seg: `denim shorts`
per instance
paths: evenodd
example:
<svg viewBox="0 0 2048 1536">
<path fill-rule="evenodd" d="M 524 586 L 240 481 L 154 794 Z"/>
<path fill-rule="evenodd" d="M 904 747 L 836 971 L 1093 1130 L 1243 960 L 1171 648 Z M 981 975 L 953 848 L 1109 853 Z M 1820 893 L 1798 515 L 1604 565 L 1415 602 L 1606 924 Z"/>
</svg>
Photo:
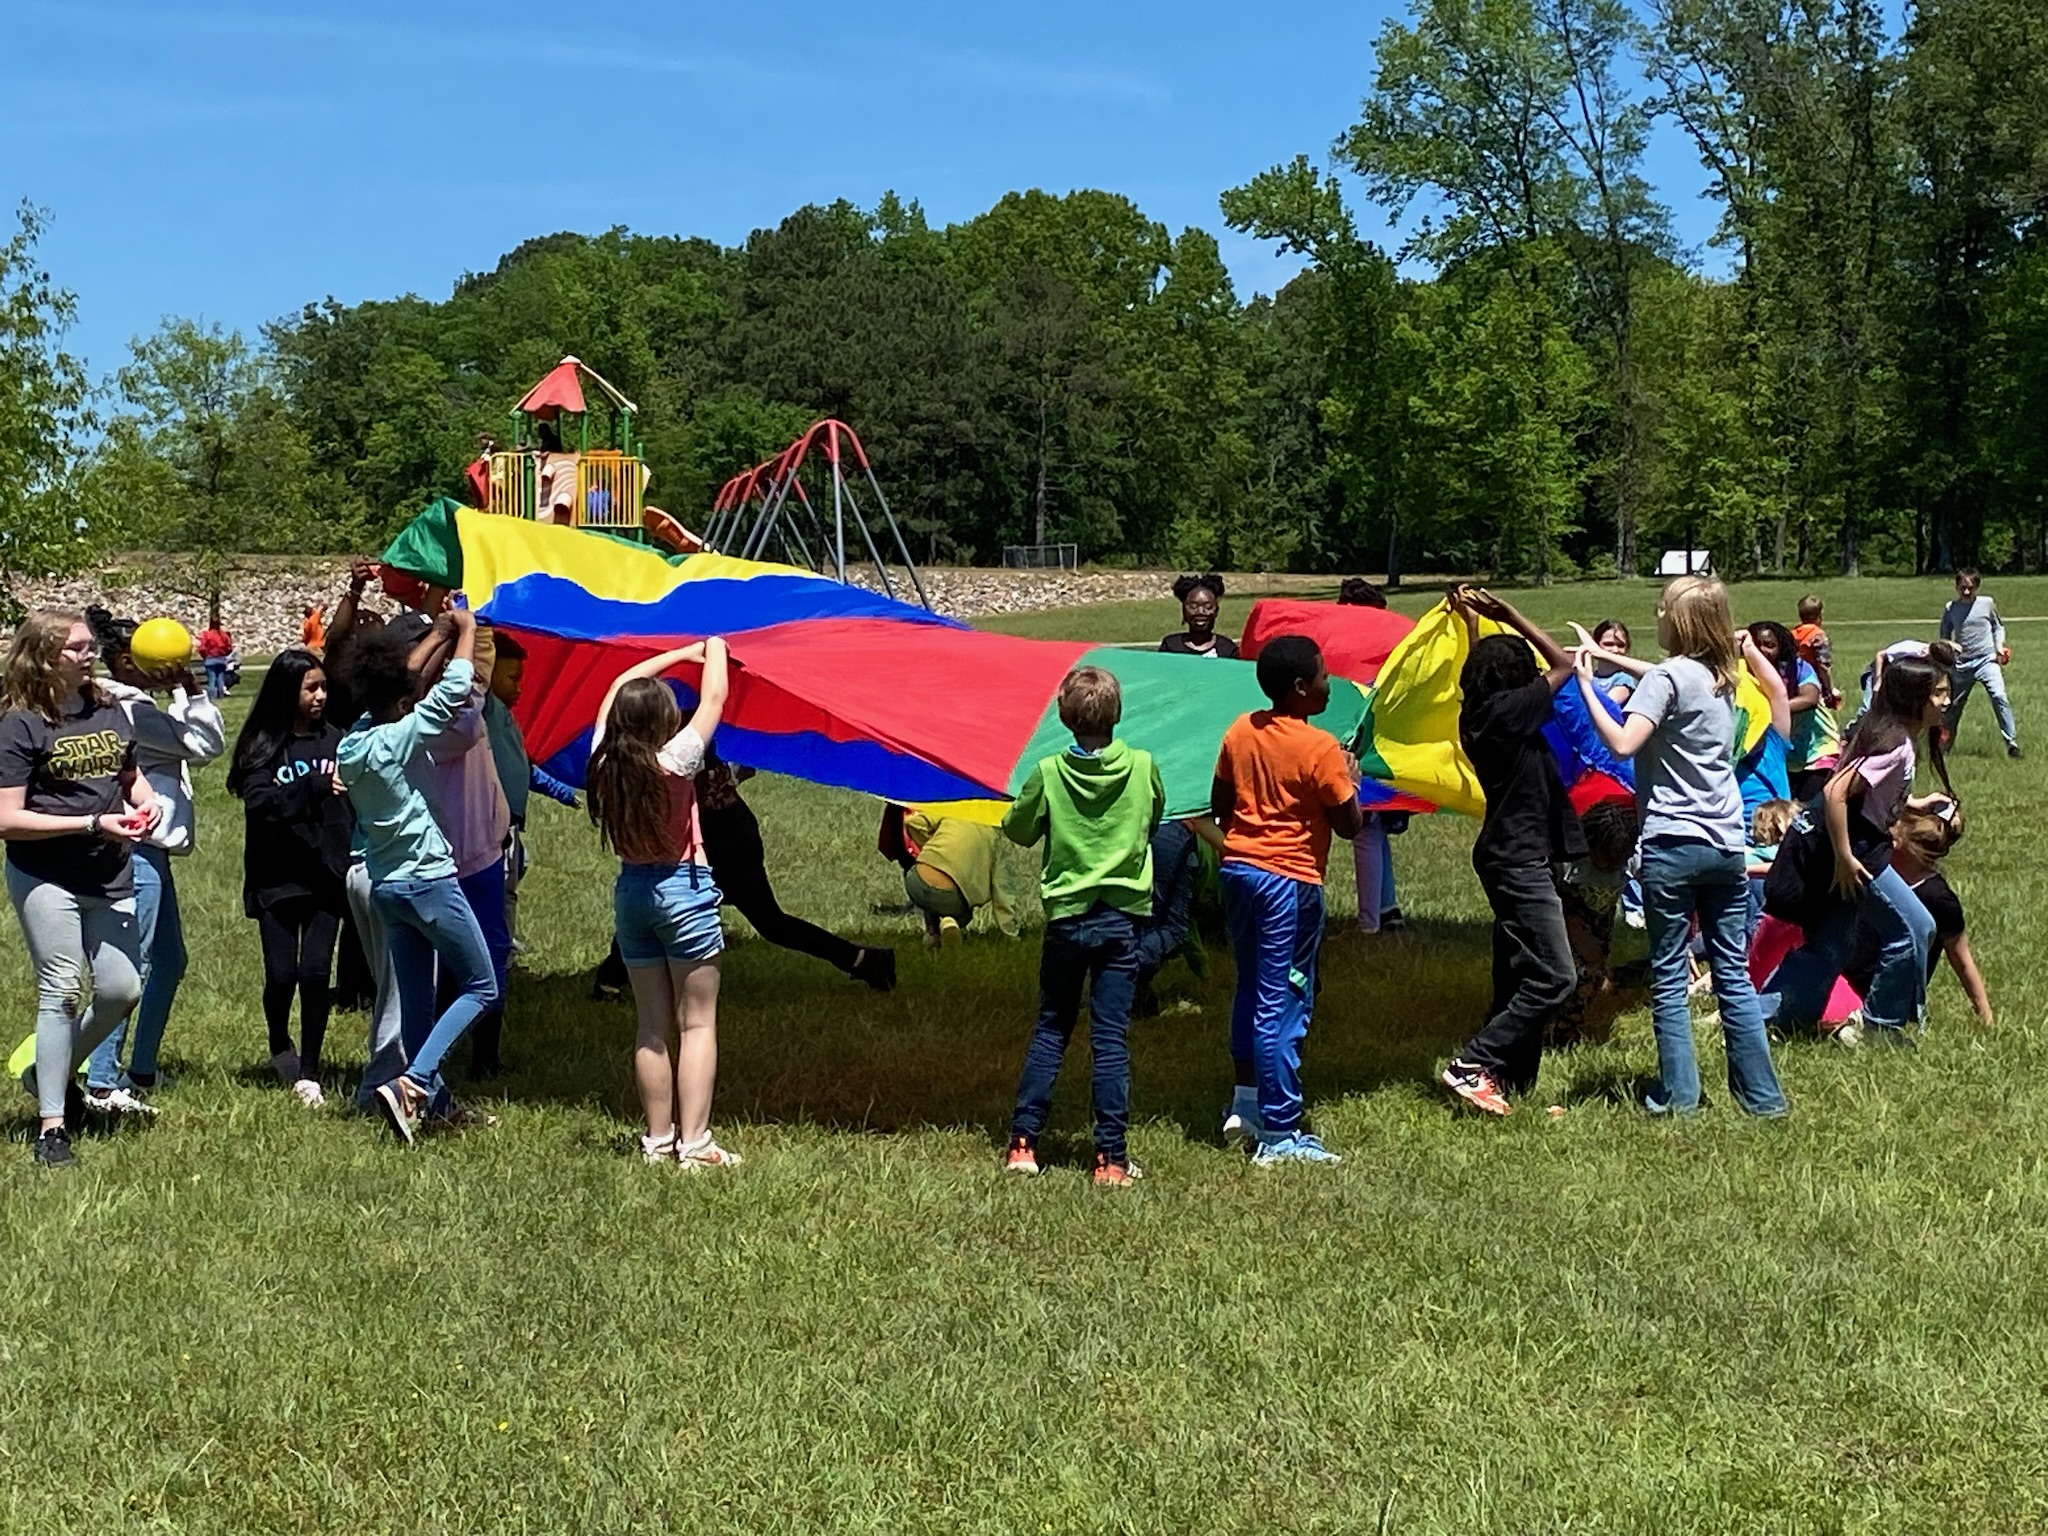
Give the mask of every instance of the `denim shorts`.
<svg viewBox="0 0 2048 1536">
<path fill-rule="evenodd" d="M 622 864 L 614 890 L 615 931 L 623 961 L 628 967 L 648 967 L 670 962 L 691 963 L 716 959 L 724 947 L 719 912 L 721 894 L 707 866 L 691 863 L 664 865 Z"/>
</svg>

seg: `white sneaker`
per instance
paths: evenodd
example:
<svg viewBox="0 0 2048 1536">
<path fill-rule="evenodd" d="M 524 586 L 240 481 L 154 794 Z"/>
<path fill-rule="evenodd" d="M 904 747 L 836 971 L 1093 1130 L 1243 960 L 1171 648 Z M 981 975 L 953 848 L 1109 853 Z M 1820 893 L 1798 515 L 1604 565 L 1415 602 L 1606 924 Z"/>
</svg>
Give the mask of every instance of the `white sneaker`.
<svg viewBox="0 0 2048 1536">
<path fill-rule="evenodd" d="M 1222 1135 L 1227 1145 L 1237 1145 L 1257 1139 L 1262 1129 L 1261 1118 L 1256 1099 L 1246 1095 L 1234 1096 L 1233 1101 L 1222 1122 Z"/>
<path fill-rule="evenodd" d="M 323 1092 L 318 1082 L 311 1079 L 301 1078 L 292 1085 L 293 1091 L 306 1108 L 316 1110 L 324 1107 L 325 1101 Z"/>
<path fill-rule="evenodd" d="M 742 1157 L 719 1146 L 708 1132 L 700 1141 L 688 1144 L 677 1143 L 676 1157 L 681 1166 L 691 1170 L 738 1167 L 743 1161 Z"/>
<path fill-rule="evenodd" d="M 644 1162 L 651 1165 L 673 1163 L 677 1156 L 677 1146 L 675 1134 L 671 1132 L 659 1137 L 643 1135 L 640 1139 Z"/>
<path fill-rule="evenodd" d="M 153 1116 L 158 1113 L 157 1108 L 147 1103 L 126 1088 L 116 1086 L 109 1089 L 87 1088 L 84 1099 L 89 1110 L 108 1114 Z"/>
</svg>

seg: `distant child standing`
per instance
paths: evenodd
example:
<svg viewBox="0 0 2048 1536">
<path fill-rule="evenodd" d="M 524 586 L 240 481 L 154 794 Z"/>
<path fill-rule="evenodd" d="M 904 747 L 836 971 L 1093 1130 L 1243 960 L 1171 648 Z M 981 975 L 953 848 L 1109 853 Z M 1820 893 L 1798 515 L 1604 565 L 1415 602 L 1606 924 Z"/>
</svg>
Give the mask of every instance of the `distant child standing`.
<svg viewBox="0 0 2048 1536">
<path fill-rule="evenodd" d="M 1952 693 L 1945 724 L 1950 742 L 1954 742 L 1963 710 L 1974 688 L 1981 684 L 1988 697 L 2009 758 L 2021 757 L 2012 708 L 2005 688 L 2002 667 L 2010 661 L 2005 629 L 1992 599 L 1980 593 L 1980 575 L 1973 567 L 1957 570 L 1954 580 L 1956 596 L 1945 608 L 1940 621 L 1940 637 L 1955 644 L 1957 655 L 1952 672 Z"/>
<path fill-rule="evenodd" d="M 1801 659 L 1813 667 L 1822 689 L 1824 703 L 1831 709 L 1840 707 L 1844 698 L 1832 681 L 1832 648 L 1830 639 L 1823 625 L 1824 603 L 1819 594 L 1807 594 L 1799 599 L 1797 606 L 1798 623 L 1790 630 Z"/>
<path fill-rule="evenodd" d="M 1211 810 L 1224 844 L 1220 878 L 1238 976 L 1230 1032 L 1239 1081 L 1223 1128 L 1226 1139 L 1257 1138 L 1256 1163 L 1342 1161 L 1302 1127 L 1301 1053 L 1312 1011 L 1324 917 L 1324 882 L 1331 834 L 1353 839 L 1361 826 L 1356 763 L 1330 734 L 1309 723 L 1329 705 L 1330 679 L 1318 645 L 1307 637 L 1289 634 L 1267 642 L 1256 662 L 1258 680 L 1272 707 L 1239 717 L 1225 733 L 1214 776 Z"/>
<path fill-rule="evenodd" d="M 355 817 L 337 772 L 340 729 L 326 718 L 327 687 L 324 665 L 309 649 L 290 649 L 273 659 L 235 748 L 226 786 L 245 806 L 244 910 L 258 925 L 264 961 L 263 1003 L 273 1070 L 308 1109 L 324 1105 L 319 1069 L 331 1003 L 330 980 L 335 945 L 347 906 L 345 887 Z M 294 995 L 300 1003 L 300 1042 L 294 1049 L 290 1027 Z"/>
<path fill-rule="evenodd" d="M 605 842 L 622 859 L 613 897 L 617 942 L 632 984 L 639 1021 L 633 1068 L 648 1127 L 641 1141 L 648 1163 L 679 1162 L 687 1169 L 729 1168 L 743 1160 L 714 1141 L 709 1122 L 717 1063 L 716 1017 L 723 938 L 719 914 L 720 894 L 704 852 L 695 791 L 728 695 L 728 657 L 724 642 L 716 637 L 652 657 L 622 673 L 611 685 L 597 719 L 587 781 L 589 813 Z M 702 664 L 697 706 L 686 722 L 663 673 L 690 662 Z"/>
<path fill-rule="evenodd" d="M 1039 1016 L 1021 1076 L 1005 1166 L 1012 1172 L 1037 1174 L 1036 1146 L 1047 1118 L 1055 1082 L 1086 986 L 1090 1014 L 1096 1186 L 1125 1187 L 1142 1174 L 1127 1152 L 1129 1061 L 1126 1039 L 1140 964 L 1136 922 L 1151 915 L 1153 878 L 1151 840 L 1165 800 L 1151 755 L 1113 738 L 1121 713 L 1120 687 L 1113 674 L 1087 665 L 1068 673 L 1057 696 L 1060 719 L 1076 739 L 1066 752 L 1042 760 L 1020 789 L 1000 828 L 1021 847 L 1046 840 L 1041 891 L 1046 920 L 1041 961 Z"/>
<path fill-rule="evenodd" d="M 1724 587 L 1714 578 L 1681 577 L 1668 584 L 1658 607 L 1659 640 L 1668 657 L 1643 675 L 1617 723 L 1593 700 L 1599 651 L 1590 645 L 1580 653 L 1576 669 L 1595 729 L 1616 755 L 1636 759 L 1637 796 L 1641 817 L 1641 876 L 1650 948 L 1653 1025 L 1659 1053 L 1659 1083 L 1645 1101 L 1652 1113 L 1690 1113 L 1699 1107 L 1701 1091 L 1688 1002 L 1690 927 L 1697 914 L 1721 1013 L 1731 1093 L 1742 1110 L 1773 1117 L 1789 1110 L 1771 1061 L 1761 1010 L 1746 967 L 1749 905 L 1743 801 L 1734 770 L 1734 691 L 1742 661 Z"/>
<path fill-rule="evenodd" d="M 1459 1099 L 1486 1113 L 1504 1117 L 1511 1108 L 1505 1093 L 1534 1087 L 1546 1032 L 1573 1000 L 1577 973 L 1553 865 L 1585 858 L 1589 847 L 1543 730 L 1554 716 L 1556 692 L 1573 673 L 1564 649 L 1506 602 L 1481 589 L 1460 587 L 1451 596 L 1454 609 L 1508 625 L 1516 633 L 1489 635 L 1475 643 L 1461 673 L 1460 740 L 1485 794 L 1485 814 L 1471 859 L 1493 914 L 1493 996 L 1489 1017 L 1442 1072 L 1441 1080 Z"/>
</svg>

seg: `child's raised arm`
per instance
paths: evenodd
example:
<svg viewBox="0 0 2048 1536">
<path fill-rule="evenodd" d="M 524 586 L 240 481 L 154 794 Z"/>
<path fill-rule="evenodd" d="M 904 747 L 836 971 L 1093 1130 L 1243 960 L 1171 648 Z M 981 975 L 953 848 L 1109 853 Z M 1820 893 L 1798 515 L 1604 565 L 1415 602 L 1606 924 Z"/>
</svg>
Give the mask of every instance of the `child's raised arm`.
<svg viewBox="0 0 2048 1536">
<path fill-rule="evenodd" d="M 1546 668 L 1545 679 L 1554 693 L 1572 674 L 1572 661 L 1563 648 L 1546 631 L 1522 614 L 1513 605 L 1483 588 L 1468 587 L 1457 588 L 1453 598 L 1454 607 L 1461 602 L 1468 612 L 1505 624 L 1523 638 L 1538 652 Z"/>
<path fill-rule="evenodd" d="M 619 691 L 629 682 L 641 679 L 657 679 L 676 665 L 702 663 L 705 669 L 698 710 L 691 717 L 693 726 L 704 709 L 713 687 L 710 648 L 714 643 L 718 646 L 717 702 L 710 714 L 710 730 L 715 731 L 726 699 L 728 683 L 726 653 L 723 640 L 705 640 L 658 653 L 624 670 L 613 680 L 604 697 L 595 720 L 592 744 L 593 750 L 602 739 L 605 725 Z M 711 736 L 700 730 L 700 737 L 708 743 Z"/>
<path fill-rule="evenodd" d="M 1594 669 L 1597 649 L 1580 649 L 1574 668 L 1591 723 L 1609 750 L 1625 760 L 1638 754 L 1654 732 L 1657 722 L 1650 713 L 1631 708 L 1621 721 L 1614 721 L 1598 700 Z M 1636 703 L 1632 695 L 1631 706 Z"/>
</svg>

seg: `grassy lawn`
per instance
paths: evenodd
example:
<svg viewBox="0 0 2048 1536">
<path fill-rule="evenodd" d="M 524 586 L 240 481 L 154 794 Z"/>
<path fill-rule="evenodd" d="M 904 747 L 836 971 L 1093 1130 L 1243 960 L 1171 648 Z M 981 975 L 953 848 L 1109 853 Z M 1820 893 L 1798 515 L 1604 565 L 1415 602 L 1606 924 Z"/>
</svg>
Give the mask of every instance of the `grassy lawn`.
<svg viewBox="0 0 2048 1536">
<path fill-rule="evenodd" d="M 630 1006 L 588 1002 L 585 975 L 608 944 L 610 874 L 583 819 L 537 799 L 500 1105 L 503 1125 L 402 1152 L 364 1119 L 306 1112 L 268 1077 L 255 930 L 239 907 L 239 810 L 203 771 L 201 851 L 179 869 L 193 965 L 165 1044 L 176 1083 L 156 1124 L 83 1140 L 74 1174 L 39 1176 L 20 1140 L 0 1148 L 0 1532 L 689 1532 L 2024 1531 L 2048 1527 L 2047 1081 L 2030 1073 L 2048 1034 L 2048 949 L 2024 942 L 2048 751 L 2007 763 L 1979 697 L 1953 766 L 1976 829 L 1950 862 L 2001 1021 L 1984 1031 L 1945 972 L 1918 1052 L 1856 1055 L 1798 1043 L 1779 1051 L 1793 1117 L 1755 1125 L 1730 1109 L 1715 1036 L 1701 1032 L 1710 1109 L 1686 1124 L 1651 1123 L 1624 1096 L 1655 1063 L 1646 1012 L 1624 1015 L 1610 1044 L 1550 1059 L 1533 1105 L 1501 1124 L 1454 1117 L 1430 1077 L 1486 1001 L 1485 910 L 1467 862 L 1472 823 L 1426 818 L 1395 843 L 1407 935 L 1356 937 L 1349 860 L 1333 870 L 1325 991 L 1306 1053 L 1311 1116 L 1345 1166 L 1255 1172 L 1214 1137 L 1228 1089 L 1226 956 L 1203 985 L 1171 966 L 1165 1015 L 1134 1028 L 1134 1149 L 1152 1176 L 1121 1195 L 1088 1187 L 1085 1049 L 1063 1077 L 1046 1178 L 1006 1182 L 995 1161 L 1035 1003 L 1035 905 L 1022 942 L 977 938 L 941 957 L 921 951 L 865 800 L 784 780 L 750 785 L 786 906 L 900 950 L 902 986 L 880 997 L 731 926 L 716 1124 L 748 1164 L 727 1177 L 645 1168 L 634 1155 Z M 1929 626 L 1946 589 L 1933 581 L 1830 584 L 1839 657 Z M 1170 601 L 1008 619 L 1004 629 L 1101 640 L 1150 640 L 1176 625 Z M 1652 584 L 1520 594 L 1545 622 L 1619 614 L 1649 642 Z M 2048 720 L 2048 669 L 2023 623 L 2011 680 L 2023 728 Z M 330 1035 L 330 1098 L 343 1101 L 363 1058 L 361 1019 L 341 1014 Z M 0 921 L 0 967 L 19 1036 L 33 1007 L 17 929 Z M 2048 580 L 1990 583 L 2008 614 L 2048 616 Z M 1788 617 L 1794 585 L 1738 587 L 1739 615 Z"/>
</svg>

